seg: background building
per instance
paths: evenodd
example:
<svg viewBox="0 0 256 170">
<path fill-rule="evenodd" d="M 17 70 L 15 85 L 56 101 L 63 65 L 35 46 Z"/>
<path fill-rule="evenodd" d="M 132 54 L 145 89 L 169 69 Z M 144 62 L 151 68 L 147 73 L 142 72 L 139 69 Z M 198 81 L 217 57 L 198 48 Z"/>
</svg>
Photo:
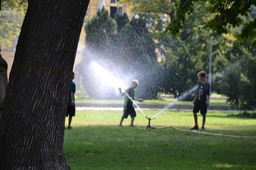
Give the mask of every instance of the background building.
<svg viewBox="0 0 256 170">
<path fill-rule="evenodd" d="M 127 14 L 130 20 L 133 16 L 131 9 L 128 5 L 122 3 L 122 4 L 118 2 L 120 0 L 90 0 L 89 7 L 88 5 L 87 13 L 86 15 L 87 19 L 91 19 L 94 15 L 95 16 L 99 8 L 102 8 L 102 6 L 105 6 L 105 8 L 109 13 L 112 17 L 116 14 L 114 13 L 121 13 L 119 14 L 127 13 Z"/>
</svg>

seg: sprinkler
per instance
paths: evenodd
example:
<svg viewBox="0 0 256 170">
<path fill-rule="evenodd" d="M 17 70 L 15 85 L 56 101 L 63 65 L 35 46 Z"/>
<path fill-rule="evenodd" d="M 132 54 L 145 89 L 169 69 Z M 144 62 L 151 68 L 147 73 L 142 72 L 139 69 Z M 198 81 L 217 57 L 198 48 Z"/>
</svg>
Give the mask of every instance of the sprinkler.
<svg viewBox="0 0 256 170">
<path fill-rule="evenodd" d="M 151 118 L 146 117 L 148 120 L 148 124 L 146 128 L 147 129 L 155 129 L 155 127 L 153 127 L 150 125 L 151 119 Z"/>
</svg>

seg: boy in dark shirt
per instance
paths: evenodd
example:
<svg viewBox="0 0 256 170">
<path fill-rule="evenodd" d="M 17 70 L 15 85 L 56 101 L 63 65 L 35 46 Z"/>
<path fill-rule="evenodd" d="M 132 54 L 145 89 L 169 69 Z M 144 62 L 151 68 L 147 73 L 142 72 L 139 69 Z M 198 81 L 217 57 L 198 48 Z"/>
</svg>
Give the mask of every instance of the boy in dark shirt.
<svg viewBox="0 0 256 170">
<path fill-rule="evenodd" d="M 123 116 L 122 116 L 120 121 L 119 126 L 122 126 L 123 120 L 126 119 L 130 114 L 131 118 L 131 122 L 130 126 L 133 127 L 134 125 L 134 120 L 136 116 L 136 112 L 133 106 L 133 100 L 136 100 L 141 102 L 144 100 L 135 98 L 135 91 L 134 89 L 138 86 L 138 82 L 137 80 L 133 80 L 131 85 L 130 88 L 129 88 L 124 92 L 121 91 L 121 88 L 119 88 L 119 89 L 121 96 L 125 95 L 124 108 L 123 112 Z"/>
<path fill-rule="evenodd" d="M 72 117 L 76 116 L 75 115 L 75 96 L 76 86 L 74 82 L 73 83 L 74 76 L 74 72 L 72 72 L 71 76 L 71 80 L 69 86 L 69 91 L 68 104 L 66 113 L 66 117 L 68 117 L 68 127 L 66 128 L 70 129 L 72 128 L 71 124 L 72 120 Z"/>
<path fill-rule="evenodd" d="M 195 123 L 194 127 L 190 128 L 193 130 L 197 130 L 199 129 L 198 124 L 198 119 L 197 114 L 200 110 L 200 112 L 202 116 L 202 125 L 201 129 L 204 130 L 205 126 L 206 119 L 207 109 L 209 105 L 210 86 L 211 85 L 207 82 L 206 81 L 206 73 L 203 71 L 201 71 L 197 74 L 199 81 L 197 89 L 196 95 L 193 101 L 194 105 L 193 109 L 194 123 Z"/>
</svg>

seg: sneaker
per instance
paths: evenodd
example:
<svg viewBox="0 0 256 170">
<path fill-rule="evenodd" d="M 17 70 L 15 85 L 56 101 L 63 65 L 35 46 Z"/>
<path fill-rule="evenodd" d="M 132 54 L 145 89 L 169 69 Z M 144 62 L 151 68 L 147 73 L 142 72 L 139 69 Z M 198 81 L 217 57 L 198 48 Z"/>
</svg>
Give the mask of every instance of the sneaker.
<svg viewBox="0 0 256 170">
<path fill-rule="evenodd" d="M 70 126 L 68 127 L 66 128 L 68 129 L 72 129 L 74 127 Z"/>
<path fill-rule="evenodd" d="M 205 130 L 205 128 L 203 127 L 201 127 L 201 130 Z"/>
<path fill-rule="evenodd" d="M 199 129 L 198 126 L 195 126 L 190 129 L 192 130 L 198 130 Z"/>
</svg>

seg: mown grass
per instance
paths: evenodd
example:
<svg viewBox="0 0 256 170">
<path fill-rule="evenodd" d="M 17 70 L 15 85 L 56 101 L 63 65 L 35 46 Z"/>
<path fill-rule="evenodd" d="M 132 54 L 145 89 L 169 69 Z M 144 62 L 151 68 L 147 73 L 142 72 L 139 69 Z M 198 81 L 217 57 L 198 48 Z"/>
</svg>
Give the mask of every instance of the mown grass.
<svg viewBox="0 0 256 170">
<path fill-rule="evenodd" d="M 100 170 L 110 169 L 117 170 L 151 170 L 155 169 L 159 170 L 172 169 L 176 170 L 199 169 L 256 169 L 256 142 L 255 119 L 230 117 L 228 112 L 212 111 L 208 113 L 207 122 L 205 131 L 190 131 L 189 129 L 193 124 L 193 120 L 191 112 L 185 111 L 177 111 L 165 110 L 155 119 L 151 121 L 151 125 L 156 127 L 156 129 L 146 129 L 147 123 L 147 119 L 138 111 L 135 121 L 136 127 L 129 127 L 130 118 L 124 121 L 124 127 L 117 126 L 122 114 L 122 110 L 86 110 L 82 111 L 77 111 L 77 115 L 73 119 L 73 130 L 66 129 L 64 147 L 66 157 L 70 165 L 72 170 L 87 170 L 85 169 Z M 143 109 L 144 113 L 151 117 L 159 113 L 160 110 Z M 198 120 L 201 121 L 200 115 Z"/>
</svg>

